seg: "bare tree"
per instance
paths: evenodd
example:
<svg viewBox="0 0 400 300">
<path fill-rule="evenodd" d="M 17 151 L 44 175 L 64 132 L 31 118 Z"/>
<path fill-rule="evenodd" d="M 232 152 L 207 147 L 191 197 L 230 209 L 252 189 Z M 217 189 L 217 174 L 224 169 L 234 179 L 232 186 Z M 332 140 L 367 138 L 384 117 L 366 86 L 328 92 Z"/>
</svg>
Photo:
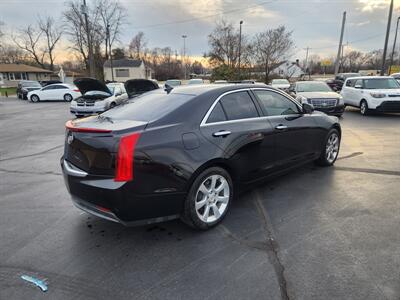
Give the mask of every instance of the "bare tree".
<svg viewBox="0 0 400 300">
<path fill-rule="evenodd" d="M 147 43 L 145 39 L 144 33 L 140 31 L 133 37 L 129 45 L 129 49 L 130 55 L 131 57 L 137 59 L 141 59 L 144 53 Z"/>
<path fill-rule="evenodd" d="M 38 21 L 38 25 L 42 33 L 45 37 L 46 39 L 45 44 L 46 42 L 46 50 L 49 61 L 50 66 L 50 70 L 54 71 L 54 62 L 55 58 L 54 51 L 57 44 L 59 42 L 62 35 L 62 31 L 60 27 L 56 25 L 55 20 L 51 17 L 50 16 L 43 18 L 39 17 Z"/>
<path fill-rule="evenodd" d="M 218 22 L 215 28 L 212 33 L 208 37 L 208 43 L 211 48 L 210 52 L 208 54 L 211 63 L 217 65 L 224 64 L 231 68 L 235 67 L 237 62 L 238 56 L 239 35 L 238 31 L 234 29 L 233 24 L 223 20 Z"/>
<path fill-rule="evenodd" d="M 104 41 L 105 49 L 105 55 L 107 59 L 109 54 L 109 47 L 111 48 L 114 42 L 119 40 L 119 37 L 121 33 L 121 29 L 124 24 L 127 17 L 124 9 L 118 1 L 112 0 L 97 0 L 97 2 L 95 3 L 98 14 L 101 21 L 102 33 Z"/>
<path fill-rule="evenodd" d="M 265 74 L 265 82 L 269 82 L 269 76 L 272 70 L 285 60 L 287 57 L 294 44 L 292 37 L 292 33 L 286 30 L 285 26 L 279 26 L 278 28 L 272 29 L 267 30 L 263 32 L 257 34 L 254 41 L 254 46 L 256 58 L 259 65 L 264 68 Z"/>
<path fill-rule="evenodd" d="M 26 56 L 26 52 L 15 46 L 6 44 L 1 44 L 0 49 L 0 63 L 19 63 L 28 61 L 28 57 Z"/>
<path fill-rule="evenodd" d="M 12 37 L 13 40 L 17 47 L 27 52 L 32 59 L 39 65 L 40 65 L 43 69 L 45 65 L 44 61 L 46 53 L 45 48 L 44 50 L 40 43 L 40 40 L 42 36 L 42 31 L 38 30 L 31 25 L 28 26 L 28 27 L 20 30 L 18 35 Z"/>
</svg>

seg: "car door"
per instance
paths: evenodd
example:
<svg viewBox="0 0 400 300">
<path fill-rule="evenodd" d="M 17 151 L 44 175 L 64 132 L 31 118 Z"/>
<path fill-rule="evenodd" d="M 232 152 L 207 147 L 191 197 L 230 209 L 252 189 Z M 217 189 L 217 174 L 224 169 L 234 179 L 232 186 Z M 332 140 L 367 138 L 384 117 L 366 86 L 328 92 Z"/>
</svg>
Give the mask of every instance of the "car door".
<svg viewBox="0 0 400 300">
<path fill-rule="evenodd" d="M 352 94 L 353 92 L 352 99 L 352 105 L 356 106 L 360 106 L 360 102 L 363 97 L 362 94 L 364 93 L 363 88 L 364 87 L 362 79 L 357 79 L 356 81 L 355 79 L 354 85 L 352 89 Z"/>
<path fill-rule="evenodd" d="M 274 157 L 277 168 L 287 168 L 312 159 L 316 156 L 319 150 L 320 140 L 320 133 L 317 128 L 317 124 L 313 115 L 302 113 L 299 105 L 281 93 L 275 91 L 259 88 L 261 89 L 252 89 L 255 95 L 260 104 L 262 110 L 274 131 L 274 136 L 275 150 Z"/>
<path fill-rule="evenodd" d="M 250 182 L 264 177 L 273 166 L 274 162 L 273 156 L 274 150 L 274 146 L 272 137 L 273 131 L 270 123 L 260 118 L 261 111 L 252 97 L 248 89 L 232 91 L 223 94 L 218 98 L 209 111 L 202 122 L 201 129 L 202 134 L 211 142 L 220 148 L 224 152 L 225 158 L 229 160 L 235 170 L 239 170 L 240 174 L 240 181 L 245 182 Z"/>
<path fill-rule="evenodd" d="M 53 90 L 53 86 L 50 85 L 43 88 L 38 93 L 40 100 L 51 100 Z"/>
<path fill-rule="evenodd" d="M 68 88 L 62 85 L 53 85 L 53 87 L 51 95 L 52 100 L 63 100 L 64 94 L 66 94 L 68 90 Z"/>
</svg>

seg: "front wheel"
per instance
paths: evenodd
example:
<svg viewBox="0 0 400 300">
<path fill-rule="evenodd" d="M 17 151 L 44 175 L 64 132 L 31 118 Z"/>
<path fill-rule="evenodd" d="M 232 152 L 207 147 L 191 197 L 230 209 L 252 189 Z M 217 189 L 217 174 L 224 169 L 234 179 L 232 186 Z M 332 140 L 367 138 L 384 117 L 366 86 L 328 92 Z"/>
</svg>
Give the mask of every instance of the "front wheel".
<svg viewBox="0 0 400 300">
<path fill-rule="evenodd" d="M 338 156 L 340 147 L 340 140 L 341 138 L 339 133 L 337 129 L 331 129 L 328 134 L 325 141 L 320 157 L 316 160 L 316 164 L 322 166 L 332 166 L 335 162 Z"/>
<path fill-rule="evenodd" d="M 228 172 L 220 167 L 212 167 L 202 172 L 194 181 L 187 196 L 181 218 L 184 222 L 195 229 L 206 230 L 214 226 L 223 220 L 226 214 L 233 197 L 233 182 Z"/>
<path fill-rule="evenodd" d="M 35 103 L 40 101 L 40 98 L 36 95 L 32 95 L 30 99 L 31 99 L 31 101 Z"/>
<path fill-rule="evenodd" d="M 364 100 L 362 100 L 360 104 L 360 113 L 364 116 L 368 115 L 369 113 L 370 115 L 370 109 L 368 107 L 368 103 Z"/>
</svg>

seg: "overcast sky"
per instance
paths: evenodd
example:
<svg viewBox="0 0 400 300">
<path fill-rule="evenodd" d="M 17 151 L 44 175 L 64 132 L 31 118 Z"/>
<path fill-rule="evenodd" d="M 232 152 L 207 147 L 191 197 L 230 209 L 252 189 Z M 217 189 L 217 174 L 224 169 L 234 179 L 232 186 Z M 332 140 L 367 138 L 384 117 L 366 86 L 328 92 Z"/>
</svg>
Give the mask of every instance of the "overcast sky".
<svg viewBox="0 0 400 300">
<path fill-rule="evenodd" d="M 192 55 L 201 55 L 208 50 L 207 36 L 212 30 L 217 20 L 223 18 L 239 26 L 239 21 L 243 19 L 243 34 L 252 35 L 257 32 L 280 25 L 285 25 L 292 31 L 296 46 L 293 58 L 304 59 L 305 53 L 304 48 L 311 47 L 310 54 L 319 54 L 323 56 L 333 55 L 337 50 L 342 15 L 343 11 L 347 11 L 347 21 L 344 41 L 349 43 L 348 49 L 355 49 L 365 51 L 383 48 L 389 4 L 389 0 L 241 0 L 143 0 L 119 0 L 125 8 L 128 16 L 128 23 L 124 28 L 121 39 L 123 43 L 127 44 L 132 36 L 139 31 L 144 31 L 149 47 L 160 46 L 158 47 L 170 46 L 180 52 L 183 46 L 181 35 L 188 35 L 187 42 L 188 53 Z M 34 22 L 37 15 L 51 15 L 60 20 L 64 6 L 64 0 L 0 0 L 0 21 L 6 23 L 8 31 L 15 30 Z M 396 3 L 392 26 L 392 33 L 395 28 L 395 23 L 399 14 L 400 1 Z M 93 0 L 87 0 L 88 4 Z"/>
</svg>

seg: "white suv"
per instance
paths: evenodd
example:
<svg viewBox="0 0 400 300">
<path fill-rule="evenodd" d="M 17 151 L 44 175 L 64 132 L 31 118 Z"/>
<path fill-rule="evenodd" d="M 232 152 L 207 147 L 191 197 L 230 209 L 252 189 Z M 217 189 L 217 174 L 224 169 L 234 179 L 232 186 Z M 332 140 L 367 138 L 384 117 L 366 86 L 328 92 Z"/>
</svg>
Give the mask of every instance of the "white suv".
<svg viewBox="0 0 400 300">
<path fill-rule="evenodd" d="M 362 115 L 366 115 L 372 111 L 385 112 L 400 112 L 400 84 L 393 77 L 387 76 L 366 76 L 364 77 L 355 77 L 346 79 L 341 92 L 341 96 L 343 97 L 345 105 L 350 106 L 359 107 Z"/>
</svg>

